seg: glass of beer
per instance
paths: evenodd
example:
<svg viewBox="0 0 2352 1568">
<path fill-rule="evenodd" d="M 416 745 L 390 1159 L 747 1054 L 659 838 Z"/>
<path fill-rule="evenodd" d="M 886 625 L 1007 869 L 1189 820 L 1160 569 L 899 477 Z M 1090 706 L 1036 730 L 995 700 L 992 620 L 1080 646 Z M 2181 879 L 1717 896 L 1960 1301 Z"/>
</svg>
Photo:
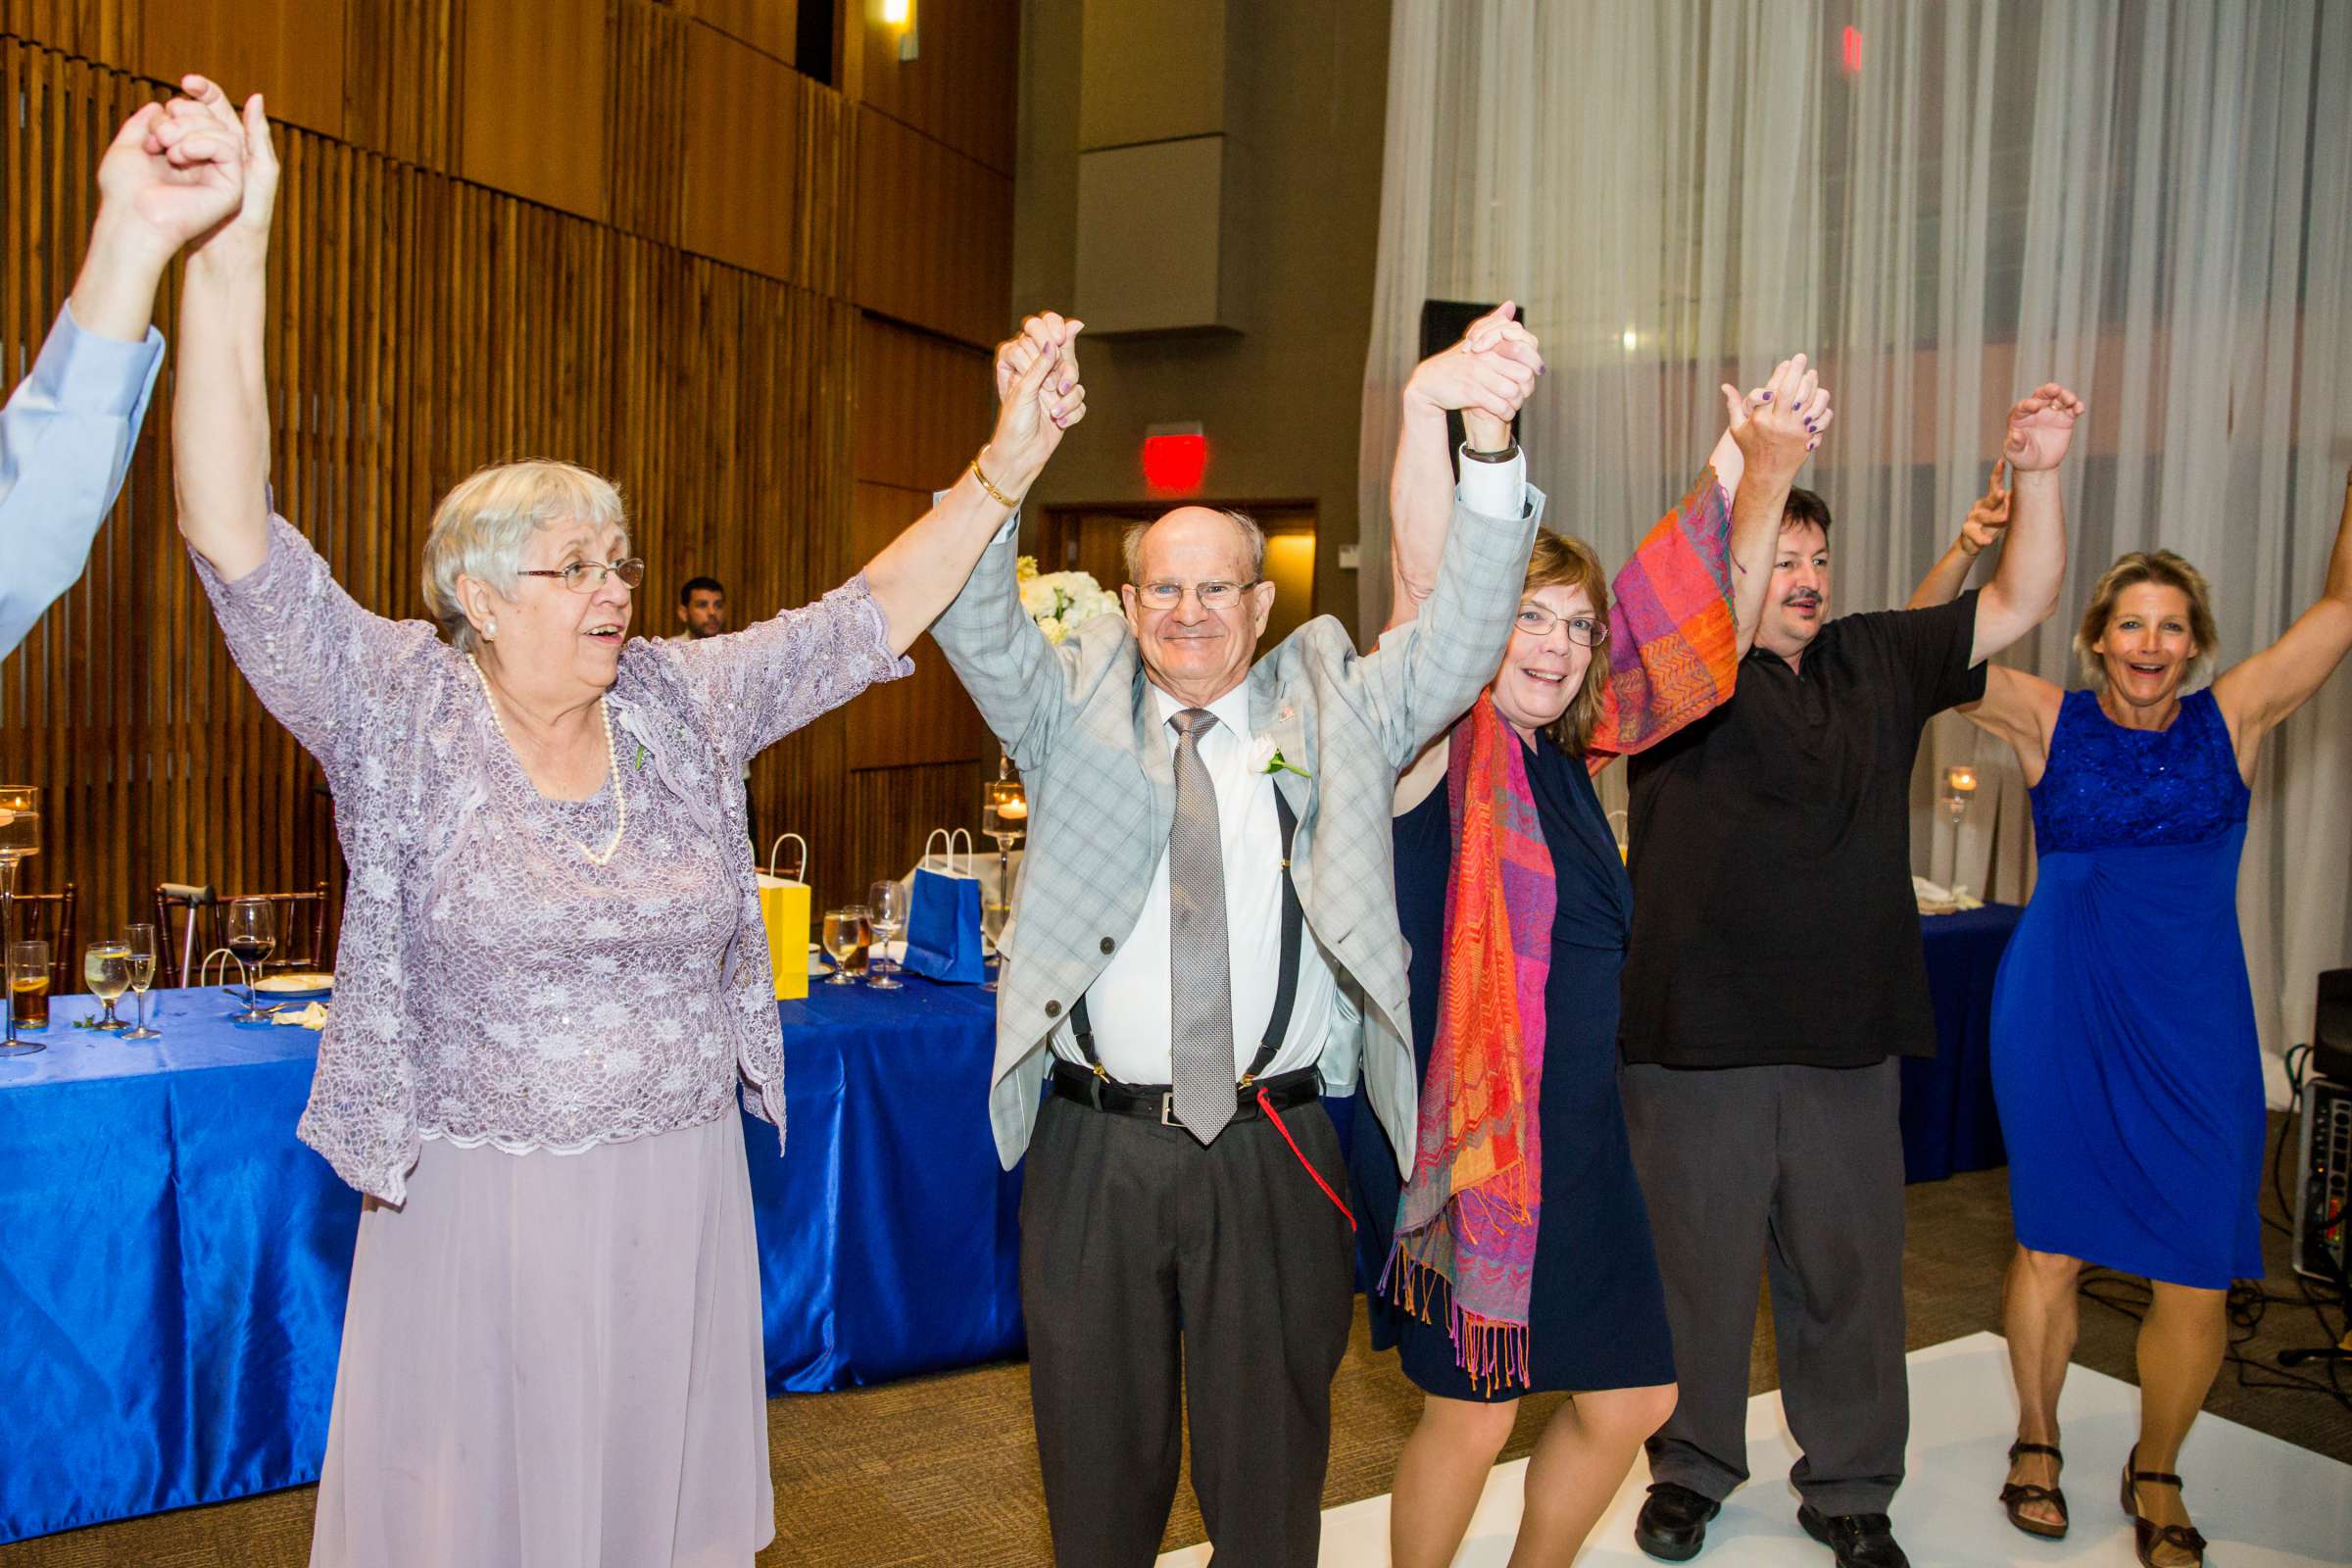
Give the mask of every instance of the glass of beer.
<svg viewBox="0 0 2352 1568">
<path fill-rule="evenodd" d="M 863 967 L 863 954 L 868 938 L 866 909 L 859 906 L 849 906 L 825 911 L 821 938 L 826 952 L 833 960 L 834 970 L 824 983 L 832 985 L 855 985 L 858 970 Z"/>
<path fill-rule="evenodd" d="M 118 939 L 92 942 L 85 949 L 83 959 L 83 979 L 88 990 L 103 1002 L 101 1017 L 87 1022 L 86 1027 L 96 1031 L 117 1032 L 127 1030 L 131 1025 L 116 1016 L 116 1004 L 129 986 L 129 957 L 127 946 Z"/>
<path fill-rule="evenodd" d="M 130 988 L 137 997 L 138 1021 L 136 1027 L 124 1036 L 125 1040 L 142 1041 L 160 1038 L 161 1032 L 149 1027 L 147 1021 L 147 995 L 153 981 L 157 956 L 158 931 L 152 923 L 134 923 L 126 928 L 124 938 Z"/>
<path fill-rule="evenodd" d="M 7 955 L 7 978 L 14 1019 L 19 1028 L 41 1029 L 48 1028 L 51 978 L 49 943 L 35 940 L 10 944 Z M 43 1049 L 38 1043 L 22 1043 L 17 1054 Z"/>
</svg>

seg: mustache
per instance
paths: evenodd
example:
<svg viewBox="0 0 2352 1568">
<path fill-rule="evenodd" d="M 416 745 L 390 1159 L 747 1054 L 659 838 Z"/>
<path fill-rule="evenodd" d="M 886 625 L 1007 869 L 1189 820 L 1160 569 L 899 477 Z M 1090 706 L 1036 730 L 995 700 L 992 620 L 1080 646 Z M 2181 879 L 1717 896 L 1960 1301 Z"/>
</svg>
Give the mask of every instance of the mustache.
<svg viewBox="0 0 2352 1568">
<path fill-rule="evenodd" d="M 1784 606 L 1818 606 L 1821 601 L 1821 594 L 1811 590 L 1800 590 L 1786 597 L 1783 601 Z"/>
</svg>

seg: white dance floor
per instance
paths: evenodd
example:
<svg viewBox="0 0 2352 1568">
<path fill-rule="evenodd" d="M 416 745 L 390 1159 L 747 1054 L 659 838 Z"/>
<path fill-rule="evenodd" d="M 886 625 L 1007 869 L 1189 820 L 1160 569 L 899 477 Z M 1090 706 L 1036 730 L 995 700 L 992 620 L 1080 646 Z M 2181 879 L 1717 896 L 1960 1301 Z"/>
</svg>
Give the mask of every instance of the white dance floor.
<svg viewBox="0 0 2352 1568">
<path fill-rule="evenodd" d="M 2136 1389 L 2077 1365 L 2068 1377 L 2063 1409 L 2069 1464 L 2064 1481 L 2075 1528 L 2064 1543 L 2034 1541 L 2011 1529 L 1995 1501 L 2015 1419 L 2005 1346 L 1997 1335 L 1981 1333 L 1914 1352 L 1909 1358 L 1913 1415 L 1907 1480 L 1892 1508 L 1897 1536 L 1917 1568 L 2135 1568 L 2131 1527 L 2117 1505 L 2117 1480 L 2136 1428 Z M 2193 1515 L 2210 1542 L 2211 1568 L 2317 1568 L 2352 1564 L 2352 1467 L 2207 1414 L 2192 1431 L 2181 1460 Z M 1785 1477 L 1796 1454 L 1774 1392 L 1750 1399 L 1748 1430 L 1752 1480 L 1733 1495 L 1714 1522 L 1697 1564 L 1767 1568 L 1826 1568 L 1832 1557 L 1795 1524 L 1796 1499 Z M 1505 1568 L 1519 1515 L 1526 1462 L 1498 1465 L 1490 1479 L 1455 1568 Z M 1388 1562 L 1389 1498 L 1383 1495 L 1325 1512 L 1321 1557 L 1324 1568 L 1378 1568 Z M 1633 1568 L 1652 1562 L 1632 1544 L 1631 1531 L 1649 1478 L 1639 1460 L 1583 1556 L 1579 1568 Z M 1205 1545 L 1162 1555 L 1158 1568 L 1206 1568 L 1210 1553 Z"/>
</svg>

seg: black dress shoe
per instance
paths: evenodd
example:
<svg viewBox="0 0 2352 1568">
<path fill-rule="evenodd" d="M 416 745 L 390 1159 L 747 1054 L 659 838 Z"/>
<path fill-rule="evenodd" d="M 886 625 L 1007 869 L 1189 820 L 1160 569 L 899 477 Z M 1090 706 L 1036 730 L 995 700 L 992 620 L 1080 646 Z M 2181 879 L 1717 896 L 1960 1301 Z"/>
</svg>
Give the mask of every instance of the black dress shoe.
<svg viewBox="0 0 2352 1568">
<path fill-rule="evenodd" d="M 1808 1504 L 1800 1506 L 1797 1520 L 1810 1537 L 1832 1548 L 1838 1568 L 1910 1568 L 1907 1556 L 1893 1539 L 1889 1517 L 1882 1512 L 1828 1516 Z"/>
<path fill-rule="evenodd" d="M 1640 1549 L 1652 1558 L 1674 1562 L 1689 1561 L 1704 1546 L 1706 1523 L 1720 1511 L 1720 1503 L 1677 1483 L 1653 1483 L 1636 1523 L 1635 1540 Z"/>
</svg>

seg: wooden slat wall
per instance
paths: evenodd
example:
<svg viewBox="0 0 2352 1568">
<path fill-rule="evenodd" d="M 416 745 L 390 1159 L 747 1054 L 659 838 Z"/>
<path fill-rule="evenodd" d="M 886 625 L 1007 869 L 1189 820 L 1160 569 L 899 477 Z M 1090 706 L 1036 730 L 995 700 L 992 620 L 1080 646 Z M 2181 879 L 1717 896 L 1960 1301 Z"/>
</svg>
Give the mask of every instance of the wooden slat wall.
<svg viewBox="0 0 2352 1568">
<path fill-rule="evenodd" d="M 725 580 L 739 619 L 808 600 L 843 578 L 955 475 L 988 433 L 987 345 L 1004 326 L 1010 202 L 973 203 L 977 159 L 788 70 L 794 8 L 777 0 L 0 0 L 0 89 L 26 111 L 0 121 L 0 350 L 13 385 L 70 287 L 94 211 L 93 168 L 115 124 L 185 63 L 302 110 L 278 130 L 286 171 L 272 267 L 271 367 L 278 502 L 361 602 L 388 615 L 421 615 L 420 544 L 438 495 L 482 462 L 560 455 L 615 478 L 652 572 L 638 602 L 639 630 L 666 634 L 678 581 L 704 571 Z M 138 917 L 157 879 L 287 889 L 342 875 L 318 769 L 256 701 L 227 659 L 171 519 L 170 362 L 122 497 L 80 582 L 0 667 L 0 773 L 49 789 L 48 846 L 28 884 L 79 883 L 90 933 Z M 970 823 L 996 751 L 928 642 L 920 674 L 824 718 L 755 762 L 755 825 L 808 835 L 820 899 L 843 900 L 911 860 L 928 826 Z M 893 273 L 877 260 L 875 193 L 956 213 L 955 266 Z M 1010 102 L 1018 21 L 974 40 L 963 91 Z M 527 119 L 495 93 L 542 97 L 554 84 L 569 109 L 545 134 L 573 138 L 538 157 Z M 158 54 L 198 33 L 203 60 L 160 64 Z M 549 55 L 546 28 L 601 28 Z M 1004 117 L 980 105 L 936 120 L 944 127 Z M 158 325 L 174 337 L 175 278 L 159 301 Z M 875 123 L 892 158 L 858 148 Z"/>
</svg>

